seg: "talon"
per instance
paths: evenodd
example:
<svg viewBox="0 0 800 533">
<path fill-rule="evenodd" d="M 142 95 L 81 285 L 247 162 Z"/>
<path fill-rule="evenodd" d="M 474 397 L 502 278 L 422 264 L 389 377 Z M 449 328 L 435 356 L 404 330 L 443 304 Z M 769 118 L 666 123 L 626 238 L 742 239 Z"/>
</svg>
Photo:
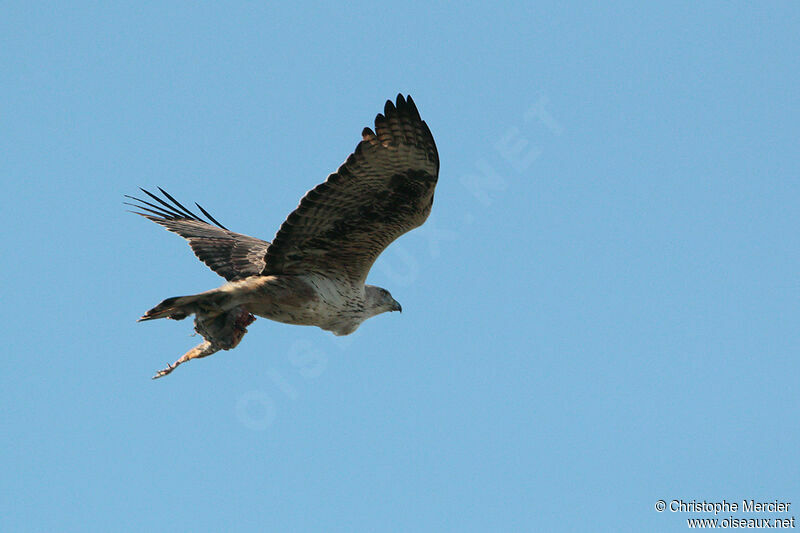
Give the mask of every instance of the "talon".
<svg viewBox="0 0 800 533">
<path fill-rule="evenodd" d="M 176 367 L 178 365 L 168 364 L 167 364 L 166 368 L 163 369 L 158 371 L 157 372 L 151 379 L 157 379 L 161 377 L 165 376 L 172 372 Z"/>
</svg>

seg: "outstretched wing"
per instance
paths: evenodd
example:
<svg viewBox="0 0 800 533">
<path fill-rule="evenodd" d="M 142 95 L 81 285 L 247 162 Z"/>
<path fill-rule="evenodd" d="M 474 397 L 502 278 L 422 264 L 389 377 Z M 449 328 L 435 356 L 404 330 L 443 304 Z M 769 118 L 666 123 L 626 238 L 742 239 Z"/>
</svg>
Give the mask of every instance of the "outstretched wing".
<svg viewBox="0 0 800 533">
<path fill-rule="evenodd" d="M 390 243 L 406 232 L 423 224 L 430 212 L 439 170 L 438 154 L 431 132 L 420 116 L 412 98 L 398 95 L 395 105 L 387 100 L 383 114 L 378 114 L 375 120 L 375 132 L 366 127 L 361 134 L 363 139 L 341 167 L 324 182 L 308 192 L 280 228 L 267 252 L 264 274 L 300 274 L 312 272 L 363 282 L 375 260 Z"/>
<path fill-rule="evenodd" d="M 264 258 L 271 243 L 262 240 L 230 231 L 223 226 L 198 204 L 195 204 L 211 222 L 207 222 L 187 209 L 171 196 L 159 187 L 159 191 L 165 196 L 165 200 L 143 189 L 140 189 L 159 205 L 131 196 L 126 196 L 139 204 L 127 203 L 145 212 L 135 211 L 140 215 L 187 239 L 196 256 L 215 272 L 227 280 L 232 281 L 260 274 L 266 264 Z"/>
</svg>

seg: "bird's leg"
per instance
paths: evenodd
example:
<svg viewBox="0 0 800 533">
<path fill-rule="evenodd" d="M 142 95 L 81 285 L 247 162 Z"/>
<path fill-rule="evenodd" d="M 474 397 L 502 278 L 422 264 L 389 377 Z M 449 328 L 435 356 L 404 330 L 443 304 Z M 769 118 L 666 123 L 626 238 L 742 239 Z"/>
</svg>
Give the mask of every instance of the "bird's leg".
<svg viewBox="0 0 800 533">
<path fill-rule="evenodd" d="M 205 341 L 193 348 L 172 364 L 157 372 L 152 379 L 157 379 L 167 375 L 170 373 L 181 364 L 192 359 L 206 357 L 215 353 L 221 349 L 221 348 L 208 341 Z"/>
<path fill-rule="evenodd" d="M 153 379 L 159 378 L 168 375 L 179 365 L 192 359 L 206 357 L 215 353 L 220 350 L 230 350 L 237 346 L 247 331 L 246 327 L 254 321 L 255 317 L 240 305 L 225 314 L 196 316 L 195 323 L 195 331 L 204 337 L 205 341 L 192 349 L 174 363 L 157 372 Z"/>
</svg>

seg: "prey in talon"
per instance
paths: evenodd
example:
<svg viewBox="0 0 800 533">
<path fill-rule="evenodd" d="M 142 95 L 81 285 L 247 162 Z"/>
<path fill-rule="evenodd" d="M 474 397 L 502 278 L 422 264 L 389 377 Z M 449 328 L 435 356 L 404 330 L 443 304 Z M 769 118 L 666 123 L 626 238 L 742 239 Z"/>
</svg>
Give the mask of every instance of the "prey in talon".
<svg viewBox="0 0 800 533">
<path fill-rule="evenodd" d="M 137 213 L 186 239 L 197 257 L 228 282 L 218 288 L 197 294 L 168 298 L 144 314 L 141 321 L 163 318 L 181 320 L 194 314 L 195 329 L 205 340 L 155 375 L 154 379 L 166 376 L 183 363 L 237 347 L 256 315 L 287 324 L 317 326 L 336 335 L 350 335 L 369 317 L 403 309 L 386 289 L 365 283 L 369 272 L 378 255 L 399 236 L 422 225 L 430 214 L 439 171 L 439 157 L 433 137 L 411 97 L 397 96 L 395 102 L 387 101 L 382 112 L 375 117 L 375 129 L 364 128 L 355 150 L 329 178 L 309 191 L 279 229 L 272 243 L 228 230 L 197 203 L 201 217 L 159 187 L 160 195 L 142 189 L 145 199 L 128 196 Z"/>
<path fill-rule="evenodd" d="M 246 327 L 255 321 L 255 317 L 244 309 L 240 307 L 233 310 L 204 321 L 195 318 L 195 331 L 206 339 L 173 363 L 158 371 L 151 379 L 157 379 L 167 375 L 181 364 L 192 359 L 210 356 L 220 350 L 230 350 L 237 346 L 247 331 Z M 145 314 L 139 321 L 160 317 L 149 317 Z"/>
</svg>

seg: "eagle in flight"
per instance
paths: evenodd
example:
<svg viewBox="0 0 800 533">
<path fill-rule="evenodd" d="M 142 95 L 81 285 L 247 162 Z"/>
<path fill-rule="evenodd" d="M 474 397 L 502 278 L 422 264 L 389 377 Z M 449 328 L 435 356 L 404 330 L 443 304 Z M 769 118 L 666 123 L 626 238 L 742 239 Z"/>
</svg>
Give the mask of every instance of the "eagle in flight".
<svg viewBox="0 0 800 533">
<path fill-rule="evenodd" d="M 423 224 L 430 213 L 439 171 L 439 158 L 433 137 L 411 98 L 398 95 L 395 103 L 387 100 L 383 114 L 376 115 L 375 130 L 364 128 L 360 143 L 338 170 L 306 194 L 281 226 L 271 243 L 228 230 L 197 203 L 198 208 L 208 220 L 196 215 L 159 187 L 162 197 L 142 189 L 149 200 L 128 196 L 139 214 L 186 239 L 197 257 L 228 282 L 218 288 L 194 295 L 168 298 L 144 314 L 139 321 L 167 318 L 180 320 L 194 314 L 195 329 L 205 340 L 172 364 L 157 372 L 153 379 L 167 375 L 184 362 L 236 347 L 257 316 L 289 324 L 317 326 L 338 335 L 349 335 L 369 318 L 388 311 L 401 311 L 401 306 L 385 289 L 365 283 L 370 268 L 386 247 L 401 235 Z"/>
</svg>

